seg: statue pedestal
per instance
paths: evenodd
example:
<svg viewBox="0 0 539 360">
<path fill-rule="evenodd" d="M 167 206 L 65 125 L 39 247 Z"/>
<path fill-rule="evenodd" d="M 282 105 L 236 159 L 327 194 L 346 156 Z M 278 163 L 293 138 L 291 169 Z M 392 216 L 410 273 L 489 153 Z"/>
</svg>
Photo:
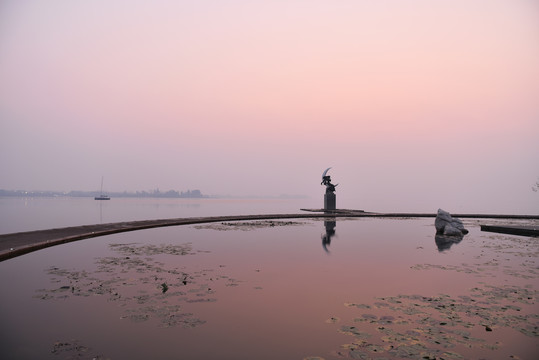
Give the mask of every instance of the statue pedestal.
<svg viewBox="0 0 539 360">
<path fill-rule="evenodd" d="M 324 196 L 324 210 L 336 210 L 336 197 L 335 193 L 325 193 Z"/>
</svg>

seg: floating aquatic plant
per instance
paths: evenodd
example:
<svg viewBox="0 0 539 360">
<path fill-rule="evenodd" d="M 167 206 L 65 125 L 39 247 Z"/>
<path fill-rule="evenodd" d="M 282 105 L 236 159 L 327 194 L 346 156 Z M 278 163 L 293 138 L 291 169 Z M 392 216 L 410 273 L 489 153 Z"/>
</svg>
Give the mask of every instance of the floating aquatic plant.
<svg viewBox="0 0 539 360">
<path fill-rule="evenodd" d="M 194 228 L 199 229 L 207 229 L 221 231 L 235 230 L 248 231 L 263 228 L 271 228 L 279 226 L 292 226 L 305 225 L 307 222 L 288 221 L 262 220 L 264 221 L 246 221 L 214 223 L 207 224 L 201 225 L 195 225 Z"/>
<path fill-rule="evenodd" d="M 337 330 L 341 333 L 354 337 L 355 341 L 341 346 L 345 353 L 339 352 L 343 357 L 358 359 L 372 358 L 372 352 L 390 358 L 433 359 L 460 359 L 465 357 L 458 350 L 459 345 L 468 348 L 476 347 L 486 350 L 497 350 L 501 345 L 496 342 L 492 343 L 485 338 L 474 336 L 470 330 L 482 327 L 487 334 L 501 328 L 510 328 L 530 337 L 539 337 L 539 315 L 523 313 L 522 306 L 534 306 L 537 292 L 529 287 L 485 285 L 471 289 L 470 295 L 454 296 L 442 294 L 436 296 L 404 295 L 376 298 L 372 304 L 344 303 L 346 307 L 359 310 L 375 310 L 360 314 L 351 321 L 361 325 L 343 325 Z M 326 323 L 335 323 L 327 320 Z"/>
<path fill-rule="evenodd" d="M 169 289 L 167 284 L 166 283 L 162 283 L 161 285 L 162 291 L 162 293 L 166 293 L 168 290 Z"/>
<path fill-rule="evenodd" d="M 177 325 L 190 328 L 206 323 L 189 313 L 183 311 L 180 305 L 163 305 L 164 301 L 180 304 L 201 303 L 214 303 L 217 299 L 210 296 L 215 293 L 217 285 L 231 287 L 239 286 L 241 281 L 220 273 L 216 275 L 214 269 L 205 269 L 187 272 L 184 268 L 168 267 L 154 258 L 159 255 L 181 256 L 194 254 L 191 243 L 175 245 L 110 244 L 110 249 L 121 255 L 96 258 L 97 269 L 93 272 L 63 269 L 54 266 L 46 270 L 51 277 L 51 283 L 60 285 L 49 289 L 38 289 L 35 297 L 43 300 L 62 299 L 73 297 L 104 296 L 110 301 L 119 302 L 126 313 L 120 318 L 138 322 L 156 320 L 160 326 L 168 327 Z M 225 268 L 221 264 L 218 269 Z"/>
</svg>

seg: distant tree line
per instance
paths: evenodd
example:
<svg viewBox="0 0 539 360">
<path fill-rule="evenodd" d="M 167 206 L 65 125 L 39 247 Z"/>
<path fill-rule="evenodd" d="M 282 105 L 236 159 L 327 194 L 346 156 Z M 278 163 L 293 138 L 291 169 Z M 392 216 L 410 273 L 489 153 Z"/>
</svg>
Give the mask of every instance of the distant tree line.
<svg viewBox="0 0 539 360">
<path fill-rule="evenodd" d="M 113 192 L 107 193 L 110 197 L 119 198 L 208 198 L 209 196 L 202 194 L 200 190 L 189 190 L 180 192 L 175 190 L 170 190 L 162 193 L 159 189 L 148 191 L 125 192 Z M 23 197 L 94 197 L 100 195 L 100 193 L 95 191 L 74 191 L 66 192 L 44 191 L 7 190 L 0 189 L 0 196 Z"/>
</svg>

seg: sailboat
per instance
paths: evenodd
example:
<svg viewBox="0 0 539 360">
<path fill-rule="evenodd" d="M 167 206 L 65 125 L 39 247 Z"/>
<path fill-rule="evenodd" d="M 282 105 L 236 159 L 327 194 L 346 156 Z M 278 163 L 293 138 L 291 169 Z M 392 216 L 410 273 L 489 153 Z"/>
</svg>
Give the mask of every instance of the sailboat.
<svg viewBox="0 0 539 360">
<path fill-rule="evenodd" d="M 103 176 L 102 178 L 101 184 L 101 188 L 100 195 L 93 198 L 96 200 L 110 200 L 110 197 L 107 195 L 103 193 Z"/>
</svg>

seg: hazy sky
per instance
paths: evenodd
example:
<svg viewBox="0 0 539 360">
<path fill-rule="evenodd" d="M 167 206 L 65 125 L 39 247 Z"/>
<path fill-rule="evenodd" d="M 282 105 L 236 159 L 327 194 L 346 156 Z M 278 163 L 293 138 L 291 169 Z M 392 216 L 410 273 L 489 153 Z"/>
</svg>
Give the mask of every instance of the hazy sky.
<svg viewBox="0 0 539 360">
<path fill-rule="evenodd" d="M 74 1 L 3 0 L 0 4 L 0 188 L 35 190 L 97 190 L 104 175 L 106 190 L 199 189 L 205 194 L 260 195 L 300 194 L 322 198 L 321 173 L 329 166 L 332 179 L 337 184 L 338 206 L 379 211 L 435 211 L 439 206 L 449 211 L 539 213 L 539 194 L 530 189 L 539 177 L 539 3 L 534 0 L 387 0 L 293 1 L 216 0 L 179 1 L 108 0 Z"/>
</svg>

